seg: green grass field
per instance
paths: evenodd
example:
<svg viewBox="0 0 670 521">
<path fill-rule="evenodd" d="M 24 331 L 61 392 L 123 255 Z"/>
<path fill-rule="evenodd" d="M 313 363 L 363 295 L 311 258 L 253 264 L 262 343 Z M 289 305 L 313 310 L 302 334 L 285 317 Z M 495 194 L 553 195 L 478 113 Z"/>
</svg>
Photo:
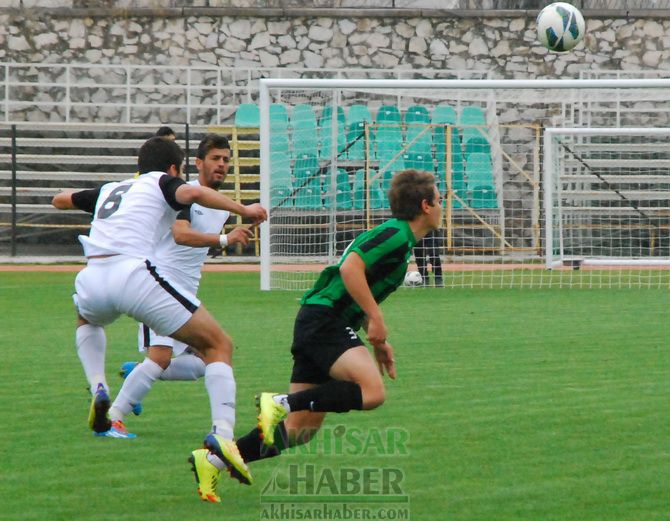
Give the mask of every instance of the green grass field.
<svg viewBox="0 0 670 521">
<path fill-rule="evenodd" d="M 290 467 L 328 469 L 335 474 L 343 469 L 392 469 L 402 474 L 402 491 L 409 499 L 407 510 L 412 520 L 667 520 L 670 501 L 670 406 L 668 296 L 667 290 L 400 290 L 383 305 L 397 359 L 399 378 L 388 384 L 388 402 L 376 411 L 329 417 L 325 434 L 337 432 L 339 424 L 366 437 L 394 432 L 408 435 L 407 451 L 334 450 L 325 437 L 317 439 L 315 448 L 252 464 L 256 485 L 246 488 L 225 477 L 219 485 L 223 505 L 201 504 L 185 458 L 209 429 L 209 406 L 202 382 L 159 382 L 144 403 L 145 413 L 126 422 L 137 440 L 94 439 L 86 425 L 89 397 L 74 347 L 74 314 L 70 299 L 74 273 L 0 273 L 0 341 L 4 355 L 0 368 L 0 519 L 40 520 L 109 519 L 161 520 L 262 520 L 262 496 L 275 475 L 290 476 Z M 245 434 L 254 422 L 253 394 L 262 390 L 285 390 L 290 370 L 289 346 L 299 293 L 258 291 L 258 275 L 229 273 L 204 275 L 200 297 L 235 340 L 238 401 L 237 434 Z M 108 329 L 108 379 L 115 393 L 121 385 L 116 373 L 121 362 L 136 358 L 136 327 L 130 319 L 122 319 Z M 362 513 L 382 520 L 396 514 L 371 505 Z"/>
</svg>

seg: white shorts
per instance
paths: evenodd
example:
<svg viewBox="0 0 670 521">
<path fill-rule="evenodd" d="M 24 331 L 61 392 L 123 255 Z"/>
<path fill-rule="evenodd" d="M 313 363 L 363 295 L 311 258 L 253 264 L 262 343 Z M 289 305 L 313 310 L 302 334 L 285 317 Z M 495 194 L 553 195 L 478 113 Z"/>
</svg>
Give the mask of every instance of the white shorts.
<svg viewBox="0 0 670 521">
<path fill-rule="evenodd" d="M 146 353 L 151 346 L 162 346 L 172 348 L 172 353 L 174 357 L 184 353 L 188 346 L 188 344 L 167 336 L 160 335 L 146 325 L 141 323 L 140 322 L 138 330 L 138 348 L 141 353 Z"/>
<path fill-rule="evenodd" d="M 109 257 L 89 260 L 87 267 L 78 274 L 75 281 L 76 293 L 74 297 L 79 314 L 90 323 L 103 326 L 111 323 L 121 315 L 126 314 L 138 321 L 147 325 L 161 335 L 170 335 L 185 324 L 201 304 L 194 294 L 161 276 L 156 267 L 146 260 L 120 255 Z"/>
</svg>

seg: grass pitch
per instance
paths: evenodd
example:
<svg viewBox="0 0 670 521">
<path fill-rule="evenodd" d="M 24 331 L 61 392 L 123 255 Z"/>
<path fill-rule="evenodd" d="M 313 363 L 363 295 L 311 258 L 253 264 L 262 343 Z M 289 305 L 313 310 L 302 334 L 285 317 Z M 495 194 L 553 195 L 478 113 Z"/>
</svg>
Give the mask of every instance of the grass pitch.
<svg viewBox="0 0 670 521">
<path fill-rule="evenodd" d="M 422 289 L 397 291 L 383 306 L 398 364 L 398 381 L 388 383 L 388 402 L 377 411 L 330 416 L 325 434 L 311 449 L 252 464 L 256 484 L 247 488 L 225 477 L 219 484 L 222 505 L 200 503 L 186 459 L 209 428 L 209 406 L 202 382 L 159 382 L 144 402 L 145 412 L 139 417 L 129 416 L 127 426 L 140 437 L 134 440 L 94 439 L 86 425 L 89 397 L 74 347 L 74 313 L 71 302 L 74 273 L 0 273 L 0 340 L 4 356 L 0 368 L 0 520 L 132 519 L 141 520 L 267 519 L 267 486 L 296 470 L 314 469 L 322 479 L 349 471 L 368 469 L 374 491 L 374 469 L 400 473 L 402 494 L 409 500 L 401 509 L 384 511 L 384 502 L 365 506 L 363 514 L 371 519 L 456 520 L 667 520 L 670 491 L 666 483 L 670 470 L 670 386 L 666 290 L 454 290 Z M 200 297 L 236 341 L 237 434 L 245 434 L 254 424 L 253 395 L 261 390 L 286 390 L 291 365 L 289 347 L 299 293 L 258 291 L 258 274 L 204 274 Z M 137 359 L 135 324 L 124 318 L 108 328 L 108 379 L 114 393 L 122 382 L 115 374 L 123 361 Z M 342 433 L 340 424 L 364 442 L 334 449 L 327 435 Z M 385 452 L 378 438 L 392 432 L 408 438 L 402 447 Z M 305 517 L 304 506 L 291 509 L 287 500 L 284 514 Z"/>
</svg>

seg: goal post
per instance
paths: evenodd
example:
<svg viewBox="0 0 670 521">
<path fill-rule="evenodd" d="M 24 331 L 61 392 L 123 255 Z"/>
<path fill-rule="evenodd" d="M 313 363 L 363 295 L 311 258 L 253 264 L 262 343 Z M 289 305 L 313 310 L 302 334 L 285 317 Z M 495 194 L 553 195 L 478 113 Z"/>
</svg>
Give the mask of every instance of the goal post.
<svg viewBox="0 0 670 521">
<path fill-rule="evenodd" d="M 547 128 L 544 132 L 544 159 L 545 254 L 546 268 L 553 269 L 567 266 L 578 270 L 581 266 L 604 267 L 670 267 L 670 128 Z"/>
<path fill-rule="evenodd" d="M 565 160 L 566 148 L 553 142 L 551 152 L 546 146 L 562 129 L 595 130 L 608 126 L 614 113 L 622 131 L 670 127 L 670 79 L 542 80 L 430 80 L 261 79 L 259 85 L 261 174 L 261 202 L 269 211 L 269 220 L 261 225 L 261 289 L 308 289 L 323 266 L 335 263 L 354 237 L 391 216 L 386 193 L 394 172 L 410 167 L 433 172 L 446 200 L 442 227 L 431 239 L 445 269 L 446 287 L 550 287 L 556 285 L 608 285 L 609 275 L 599 284 L 570 268 L 586 266 L 599 257 L 603 265 L 617 262 L 635 264 L 642 253 L 633 253 L 633 245 L 642 240 L 642 231 L 634 238 L 634 227 L 644 223 L 655 248 L 647 257 L 649 267 L 660 262 L 660 225 L 641 221 L 614 190 L 597 196 L 612 203 L 590 202 L 591 213 L 601 215 L 590 222 L 568 203 L 555 202 L 556 191 L 545 190 L 551 166 L 574 169 L 579 159 Z M 586 207 L 595 189 L 568 194 Z M 603 214 L 608 211 L 629 219 L 628 224 L 620 220 L 608 228 Z M 645 185 L 625 196 L 654 197 Z M 606 255 L 607 233 L 616 241 L 615 250 Z M 650 159 L 662 157 L 665 151 L 647 149 Z M 657 190 L 664 189 L 661 177 L 655 177 Z M 615 151 L 600 151 L 605 155 L 624 150 L 625 142 Z M 587 134 L 571 138 L 583 143 Z M 603 162 L 596 149 L 591 158 Z M 664 212 L 654 209 L 657 222 Z"/>
</svg>

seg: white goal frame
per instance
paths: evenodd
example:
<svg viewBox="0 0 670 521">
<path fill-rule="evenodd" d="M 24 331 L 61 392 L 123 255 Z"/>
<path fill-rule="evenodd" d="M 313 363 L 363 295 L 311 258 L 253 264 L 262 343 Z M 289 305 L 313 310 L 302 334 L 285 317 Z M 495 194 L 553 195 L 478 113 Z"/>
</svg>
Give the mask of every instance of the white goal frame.
<svg viewBox="0 0 670 521">
<path fill-rule="evenodd" d="M 568 266 L 576 268 L 580 266 L 599 266 L 603 267 L 616 266 L 656 267 L 661 266 L 670 266 L 670 258 L 664 259 L 648 259 L 624 258 L 618 259 L 593 257 L 587 258 L 567 257 L 563 255 L 562 239 L 563 234 L 559 232 L 559 254 L 557 259 L 554 253 L 556 245 L 554 234 L 556 225 L 554 221 L 554 196 L 557 189 L 556 183 L 554 152 L 552 141 L 554 137 L 559 135 L 572 136 L 666 136 L 670 139 L 670 128 L 659 128 L 655 127 L 643 128 L 544 128 L 543 145 L 544 158 L 543 169 L 543 179 L 545 222 L 545 265 L 548 270 Z M 559 217 L 559 229 L 562 221 Z"/>
<path fill-rule="evenodd" d="M 265 208 L 270 208 L 270 117 L 271 89 L 347 89 L 430 89 L 444 89 L 456 91 L 460 89 L 517 89 L 641 89 L 670 88 L 670 79 L 644 79 L 634 80 L 630 79 L 562 80 L 488 80 L 378 80 L 314 79 L 260 79 L 259 85 L 260 131 L 260 152 L 261 164 L 260 173 L 261 203 Z M 270 235 L 270 221 L 261 224 L 261 249 L 260 258 L 261 270 L 260 285 L 262 290 L 269 290 L 271 282 Z"/>
</svg>

